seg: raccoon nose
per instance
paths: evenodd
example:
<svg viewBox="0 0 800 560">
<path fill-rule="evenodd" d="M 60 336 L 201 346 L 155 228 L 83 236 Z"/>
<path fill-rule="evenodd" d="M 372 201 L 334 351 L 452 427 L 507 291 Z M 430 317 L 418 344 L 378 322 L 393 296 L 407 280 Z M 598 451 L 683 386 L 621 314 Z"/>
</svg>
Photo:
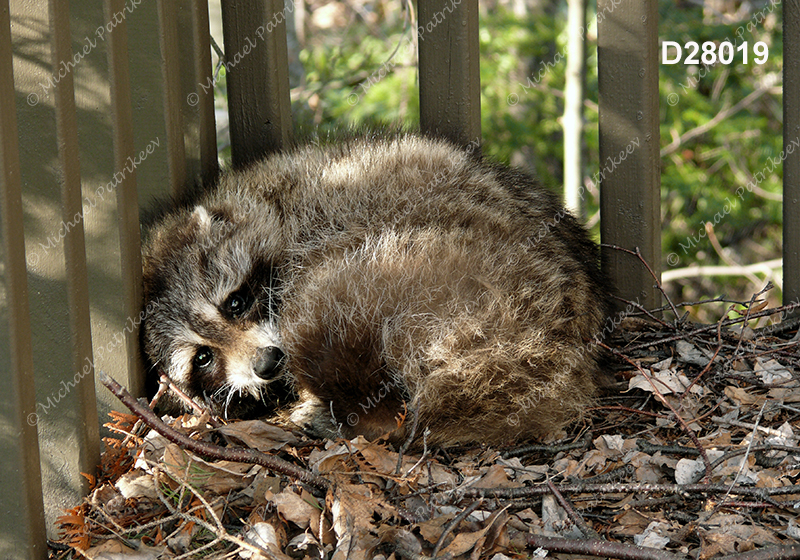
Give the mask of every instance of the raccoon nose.
<svg viewBox="0 0 800 560">
<path fill-rule="evenodd" d="M 254 367 L 255 372 L 257 376 L 263 379 L 269 379 L 275 376 L 284 357 L 284 353 L 279 347 L 268 347 L 259 349 Z"/>
</svg>

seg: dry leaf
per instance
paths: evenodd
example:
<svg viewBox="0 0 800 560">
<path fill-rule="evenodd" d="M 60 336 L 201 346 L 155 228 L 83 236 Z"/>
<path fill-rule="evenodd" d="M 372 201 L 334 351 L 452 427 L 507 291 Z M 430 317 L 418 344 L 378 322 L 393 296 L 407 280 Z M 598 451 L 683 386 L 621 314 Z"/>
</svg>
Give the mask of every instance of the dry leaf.
<svg viewBox="0 0 800 560">
<path fill-rule="evenodd" d="M 737 403 L 744 406 L 762 406 L 767 397 L 754 395 L 749 392 L 745 389 L 736 387 L 729 387 L 724 388 L 725 395 Z"/>
<path fill-rule="evenodd" d="M 274 450 L 283 448 L 286 444 L 297 445 L 297 439 L 293 434 L 277 426 L 258 420 L 235 422 L 218 428 L 219 432 L 231 437 L 235 437 L 241 441 L 247 446 L 263 452 L 268 452 Z"/>
<path fill-rule="evenodd" d="M 699 348 L 690 342 L 683 340 L 679 340 L 676 344 L 676 348 L 678 360 L 687 363 L 705 367 L 714 355 L 714 352 Z"/>
<path fill-rule="evenodd" d="M 634 535 L 634 543 L 638 546 L 663 550 L 670 541 L 669 537 L 665 536 L 667 531 L 671 528 L 667 522 L 652 521 L 641 534 Z"/>
<path fill-rule="evenodd" d="M 294 523 L 304 529 L 313 528 L 315 531 L 319 526 L 320 516 L 322 511 L 322 507 L 313 496 L 304 491 L 303 496 L 296 494 L 291 487 L 287 487 L 279 494 L 273 495 L 271 491 L 267 491 L 266 496 L 267 500 L 275 504 L 278 512 L 283 518 Z"/>
<path fill-rule="evenodd" d="M 678 372 L 676 368 L 671 368 L 660 370 L 652 370 L 649 379 L 640 373 L 629 380 L 628 390 L 636 388 L 649 392 L 655 392 L 654 386 L 663 395 L 674 393 L 683 393 L 690 384 L 690 380 L 683 374 Z M 702 396 L 703 390 L 700 385 L 695 384 L 689 391 Z"/>
<path fill-rule="evenodd" d="M 280 539 L 275 529 L 271 524 L 264 522 L 260 522 L 251 527 L 244 535 L 245 542 L 264 549 L 269 552 L 271 560 L 292 560 L 282 552 L 285 545 Z M 255 553 L 250 550 L 243 549 L 239 553 L 239 557 L 247 559 L 254 559 L 263 558 L 263 554 Z"/>
<path fill-rule="evenodd" d="M 781 384 L 792 380 L 793 376 L 791 371 L 774 359 L 770 359 L 766 360 L 756 356 L 754 370 L 760 377 L 763 383 L 768 384 Z"/>
</svg>

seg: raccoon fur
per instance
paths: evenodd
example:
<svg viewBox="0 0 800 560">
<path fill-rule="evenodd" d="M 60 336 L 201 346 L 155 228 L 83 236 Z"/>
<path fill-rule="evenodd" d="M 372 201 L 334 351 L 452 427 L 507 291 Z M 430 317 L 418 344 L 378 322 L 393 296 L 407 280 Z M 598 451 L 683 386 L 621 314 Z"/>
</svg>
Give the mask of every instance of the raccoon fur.
<svg viewBox="0 0 800 560">
<path fill-rule="evenodd" d="M 276 399 L 273 389 L 288 384 L 297 398 L 289 419 L 314 435 L 406 439 L 415 414 L 419 433 L 429 427 L 428 443 L 446 445 L 480 442 L 488 444 L 545 437 L 581 417 L 598 388 L 600 350 L 594 342 L 609 311 L 607 286 L 599 270 L 597 248 L 555 195 L 522 173 L 484 161 L 444 141 L 410 134 L 389 138 L 363 137 L 329 145 L 313 144 L 267 158 L 247 169 L 223 174 L 215 187 L 192 205 L 170 211 L 150 231 L 144 247 L 144 293 L 151 312 L 142 323 L 143 348 L 154 372 L 166 372 L 188 395 L 206 398 L 218 413 L 241 417 L 270 409 Z"/>
</svg>

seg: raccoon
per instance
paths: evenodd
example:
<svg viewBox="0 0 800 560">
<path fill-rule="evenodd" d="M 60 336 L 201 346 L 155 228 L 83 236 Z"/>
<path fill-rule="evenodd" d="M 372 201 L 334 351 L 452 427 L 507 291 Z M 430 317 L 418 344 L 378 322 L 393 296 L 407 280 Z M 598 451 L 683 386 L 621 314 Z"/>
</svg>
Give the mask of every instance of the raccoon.
<svg viewBox="0 0 800 560">
<path fill-rule="evenodd" d="M 316 143 L 269 157 L 247 169 L 223 173 L 216 186 L 192 204 L 172 210 L 151 229 L 144 245 L 144 295 L 151 312 L 142 323 L 142 346 L 153 372 L 166 372 L 188 395 L 206 398 L 217 413 L 233 416 L 260 414 L 274 407 L 287 387 L 297 397 L 288 418 L 313 435 L 405 439 L 415 417 L 419 435 L 427 427 L 429 444 L 499 443 L 547 437 L 579 418 L 595 396 L 601 376 L 600 350 L 594 342 L 609 312 L 609 288 L 599 269 L 597 248 L 581 225 L 563 208 L 557 196 L 523 173 L 486 161 L 444 141 L 408 134 L 391 137 L 365 136 L 327 145 Z"/>
</svg>

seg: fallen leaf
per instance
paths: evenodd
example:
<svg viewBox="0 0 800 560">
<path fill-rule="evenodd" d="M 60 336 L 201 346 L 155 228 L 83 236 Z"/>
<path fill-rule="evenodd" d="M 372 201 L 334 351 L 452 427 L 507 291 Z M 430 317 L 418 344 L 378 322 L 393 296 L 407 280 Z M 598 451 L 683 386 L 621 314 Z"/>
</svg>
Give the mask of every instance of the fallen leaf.
<svg viewBox="0 0 800 560">
<path fill-rule="evenodd" d="M 683 393 L 690 384 L 690 380 L 683 374 L 678 372 L 675 368 L 660 370 L 653 370 L 648 379 L 644 374 L 640 373 L 629 380 L 628 390 L 636 388 L 649 392 L 654 393 L 656 388 L 663 395 L 674 393 Z M 701 395 L 703 394 L 703 389 L 696 384 L 691 387 L 690 392 Z"/>
<path fill-rule="evenodd" d="M 277 426 L 258 420 L 253 420 L 249 421 L 241 421 L 222 426 L 217 431 L 228 436 L 237 438 L 247 446 L 265 452 L 283 448 L 287 444 L 295 445 L 298 439 L 291 433 Z"/>
</svg>

